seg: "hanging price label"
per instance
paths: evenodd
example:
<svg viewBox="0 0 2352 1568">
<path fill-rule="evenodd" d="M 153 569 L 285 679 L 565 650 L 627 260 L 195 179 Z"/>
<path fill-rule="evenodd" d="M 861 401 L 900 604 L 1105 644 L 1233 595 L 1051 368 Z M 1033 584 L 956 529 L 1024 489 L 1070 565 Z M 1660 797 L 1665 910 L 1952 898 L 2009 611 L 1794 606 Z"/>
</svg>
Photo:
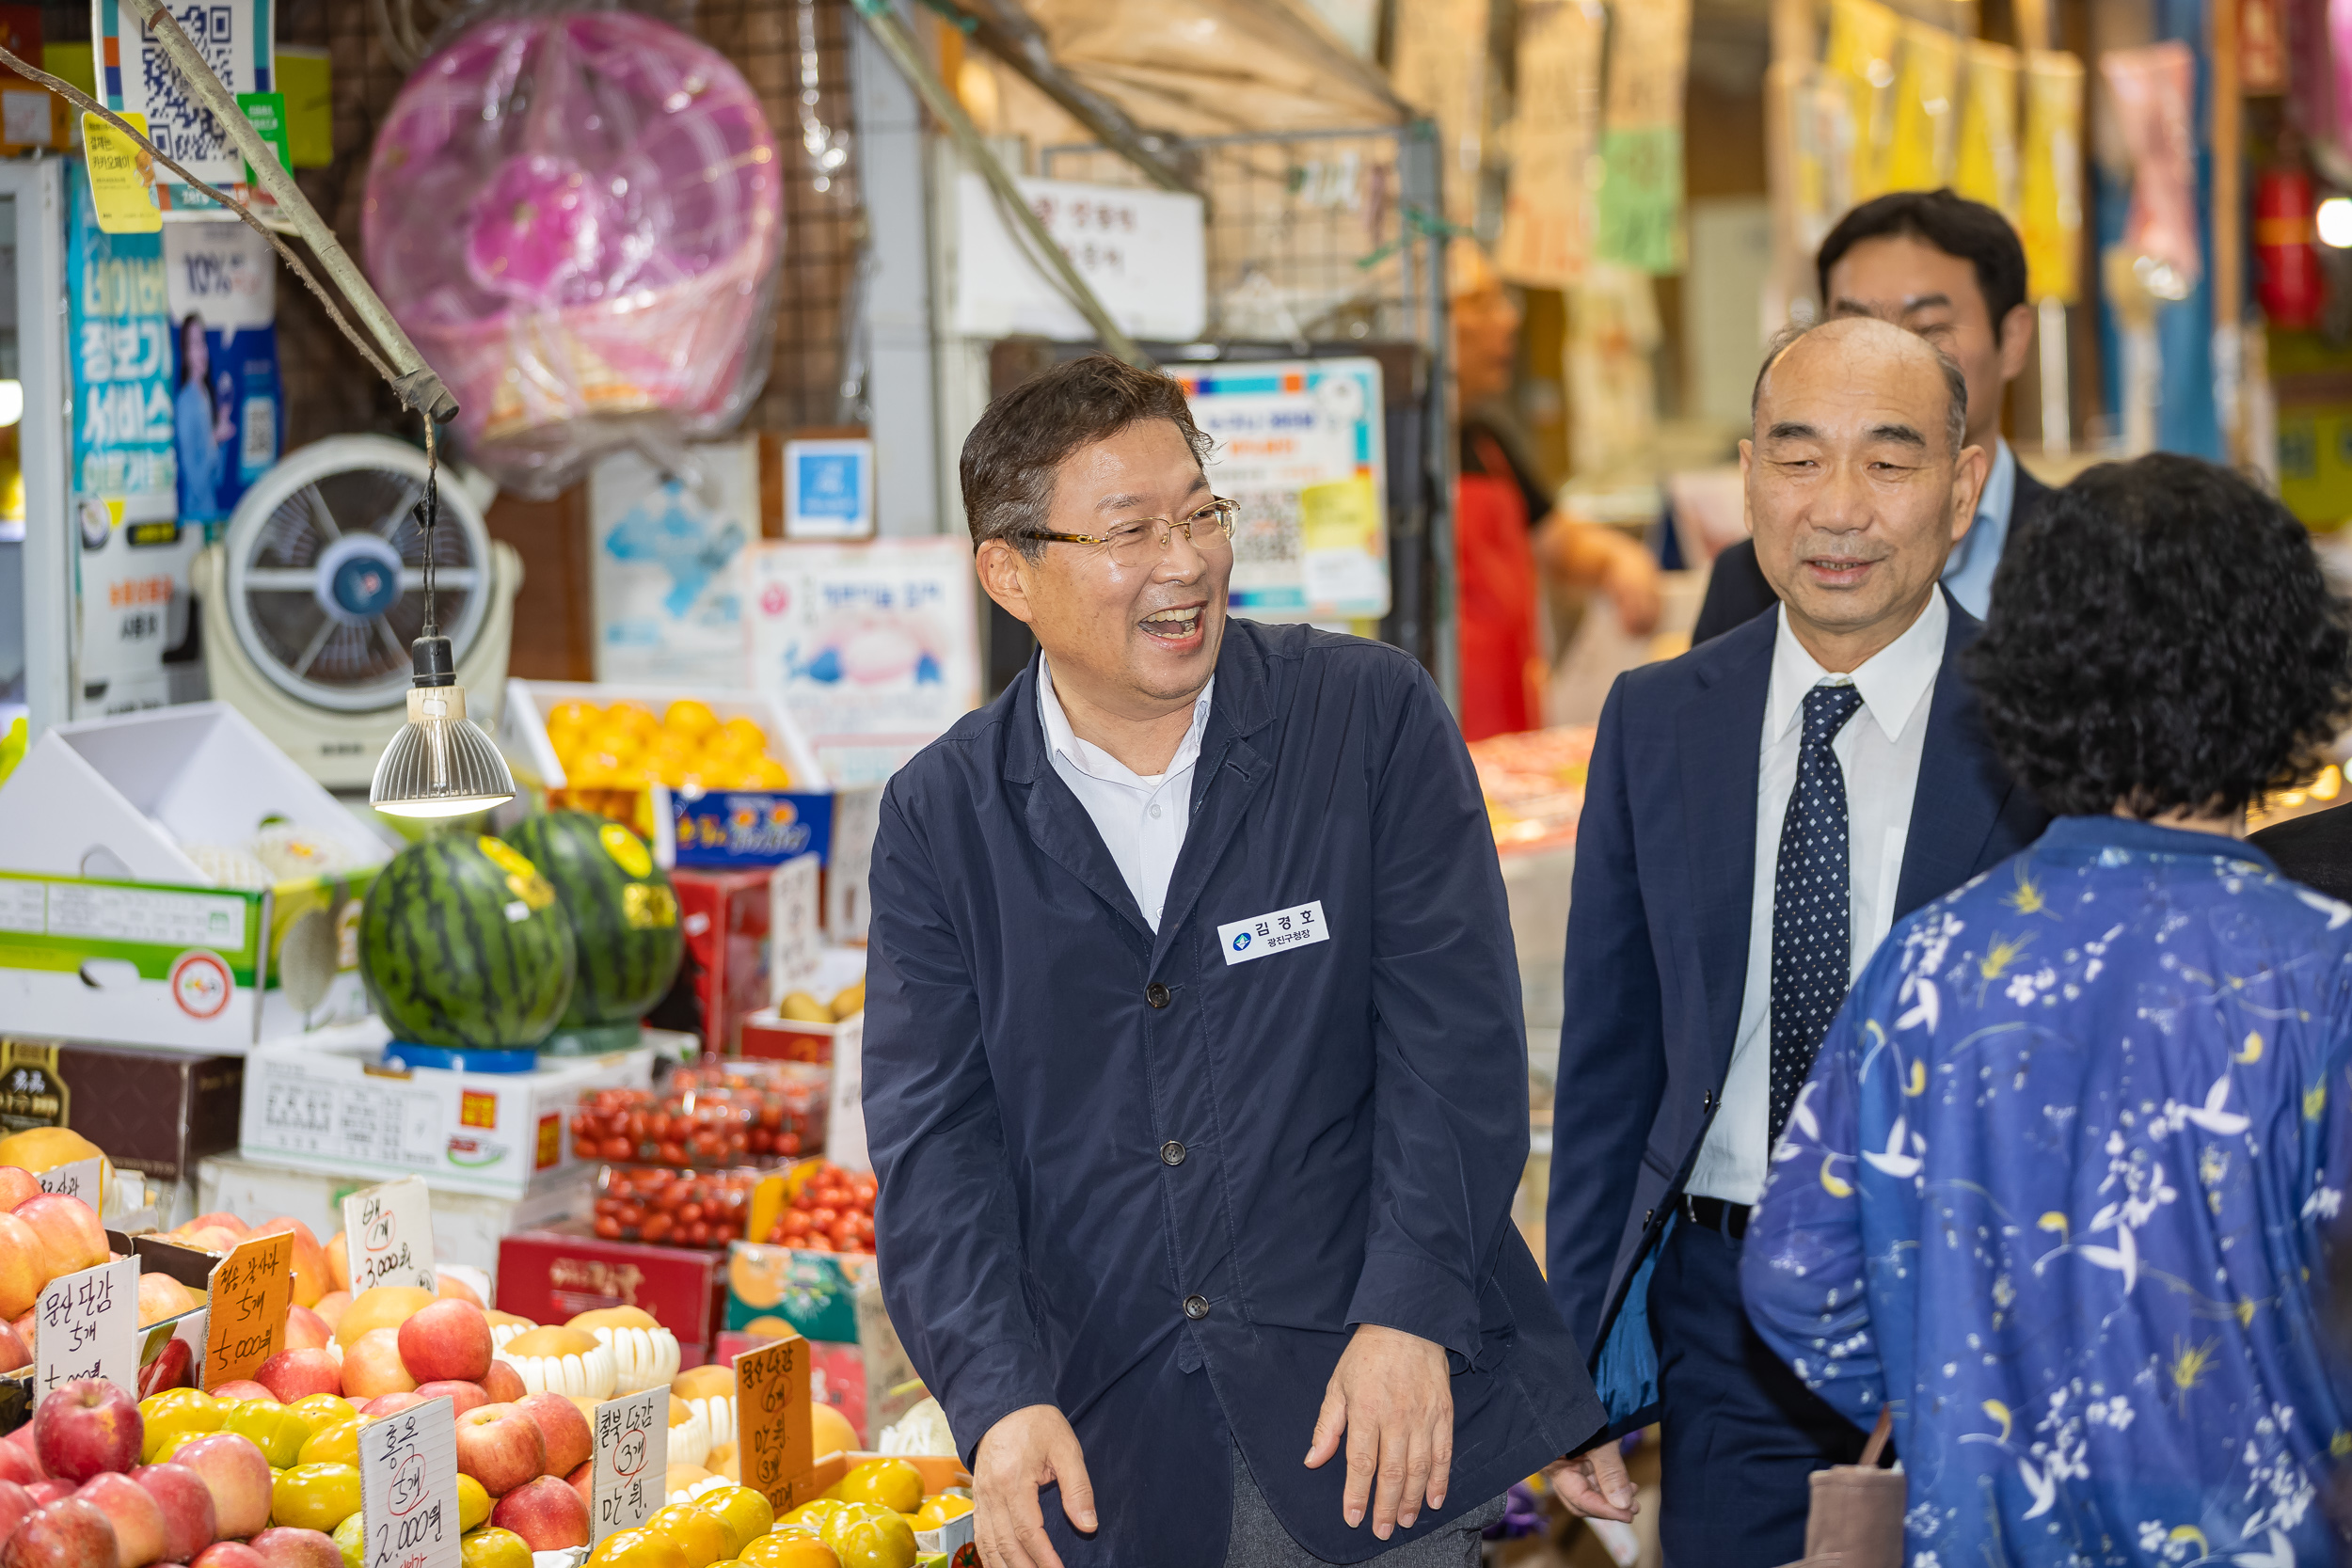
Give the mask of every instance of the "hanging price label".
<svg viewBox="0 0 2352 1568">
<path fill-rule="evenodd" d="M 659 1387 L 599 1403 L 595 1410 L 595 1443 L 591 1514 L 592 1544 L 615 1532 L 637 1527 L 662 1503 L 667 1467 L 668 1388 Z"/>
<path fill-rule="evenodd" d="M 796 1335 L 736 1357 L 741 1482 L 764 1495 L 778 1514 L 812 1498 L 816 1493 L 810 1403 L 810 1352 L 805 1338 Z"/>
<path fill-rule="evenodd" d="M 229 1381 L 246 1379 L 282 1346 L 293 1293 L 293 1235 L 276 1233 L 252 1237 L 239 1243 L 210 1275 L 210 1312 L 201 1386 L 208 1390 Z"/>
<path fill-rule="evenodd" d="M 35 1308 L 36 1387 L 42 1396 L 65 1382 L 105 1377 L 136 1398 L 140 1346 L 137 1329 L 137 1260 L 126 1259 L 53 1279 L 40 1292 Z"/>
<path fill-rule="evenodd" d="M 358 1568 L 461 1568 L 453 1402 L 443 1397 L 360 1426 L 358 1446 L 364 1544 Z"/>
<path fill-rule="evenodd" d="M 408 1177 L 362 1190 L 343 1198 L 342 1212 L 352 1293 L 379 1286 L 412 1286 L 432 1291 L 436 1286 L 429 1192 L 421 1177 Z"/>
</svg>

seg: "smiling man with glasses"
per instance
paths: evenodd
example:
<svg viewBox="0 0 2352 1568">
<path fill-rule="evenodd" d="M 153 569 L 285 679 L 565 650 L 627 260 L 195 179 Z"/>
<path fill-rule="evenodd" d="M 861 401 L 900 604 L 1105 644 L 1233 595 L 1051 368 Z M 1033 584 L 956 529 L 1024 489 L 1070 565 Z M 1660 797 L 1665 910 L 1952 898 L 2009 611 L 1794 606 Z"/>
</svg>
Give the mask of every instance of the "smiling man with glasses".
<svg viewBox="0 0 2352 1568">
<path fill-rule="evenodd" d="M 888 1310 L 974 1471 L 977 1540 L 991 1568 L 1159 1563 L 1464 1568 L 1512 1482 L 1586 1445 L 1604 1426 L 1588 1378 L 1509 1213 L 1528 1149 L 1524 1036 L 1508 915 L 1479 787 L 1454 724 L 1426 673 L 1396 648 L 1307 628 L 1228 620 L 1234 505 L 1214 495 L 1203 467 L 1210 450 L 1174 381 L 1097 356 L 1049 371 L 993 404 L 966 440 L 960 473 L 980 583 L 1041 644 L 1030 669 L 895 775 L 874 849 L 863 1096 L 880 1192 L 876 1247 Z"/>
</svg>

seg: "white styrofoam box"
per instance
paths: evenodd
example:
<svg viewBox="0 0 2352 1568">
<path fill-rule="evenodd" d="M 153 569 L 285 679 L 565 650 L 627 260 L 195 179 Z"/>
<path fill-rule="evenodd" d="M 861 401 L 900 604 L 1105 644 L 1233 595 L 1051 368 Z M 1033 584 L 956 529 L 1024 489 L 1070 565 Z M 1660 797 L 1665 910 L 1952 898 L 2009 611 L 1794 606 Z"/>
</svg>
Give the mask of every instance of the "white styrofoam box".
<svg viewBox="0 0 2352 1568">
<path fill-rule="evenodd" d="M 604 1056 L 548 1057 L 531 1073 L 501 1074 L 422 1069 L 392 1073 L 381 1068 L 381 1046 L 342 1040 L 325 1047 L 307 1041 L 298 1046 L 260 1049 L 246 1058 L 239 1154 L 246 1160 L 365 1179 L 360 1184 L 414 1173 L 437 1189 L 516 1199 L 585 1168 L 573 1155 L 565 1123 L 582 1093 L 611 1087 L 650 1087 L 654 1051 L 645 1047 Z"/>
<path fill-rule="evenodd" d="M 508 1233 L 588 1217 L 593 1211 L 595 1170 L 583 1164 L 554 1180 L 537 1184 L 518 1200 L 435 1188 L 431 1202 L 436 1262 L 483 1270 L 495 1285 L 500 1239 Z M 342 1198 L 379 1180 L 347 1174 L 328 1174 L 229 1156 L 213 1156 L 199 1163 L 197 1183 L 198 1212 L 228 1212 L 252 1223 L 285 1215 L 308 1225 L 322 1244 L 342 1228 Z"/>
</svg>

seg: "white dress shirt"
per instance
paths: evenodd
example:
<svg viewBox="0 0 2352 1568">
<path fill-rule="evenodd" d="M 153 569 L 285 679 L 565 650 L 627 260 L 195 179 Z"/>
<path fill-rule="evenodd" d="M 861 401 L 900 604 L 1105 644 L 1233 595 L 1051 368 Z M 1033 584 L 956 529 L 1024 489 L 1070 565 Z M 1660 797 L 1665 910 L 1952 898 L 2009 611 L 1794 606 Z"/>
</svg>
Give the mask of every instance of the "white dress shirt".
<svg viewBox="0 0 2352 1568">
<path fill-rule="evenodd" d="M 1970 530 L 1953 548 L 1942 574 L 1942 583 L 1961 607 L 1980 620 L 1987 614 L 1993 578 L 2006 546 L 2013 509 L 2018 466 L 2013 452 L 2004 438 L 1996 437 L 1992 463 Z"/>
<path fill-rule="evenodd" d="M 1770 1003 L 1774 892 L 1782 828 L 1799 766 L 1804 695 L 1818 684 L 1854 685 L 1864 701 L 1831 744 L 1844 777 L 1849 826 L 1850 983 L 1891 927 L 1934 683 L 1942 666 L 1950 613 L 1940 591 L 1908 630 L 1850 674 L 1826 672 L 1797 641 L 1781 608 L 1761 736 L 1752 911 L 1744 988 L 1732 1057 L 1716 1113 L 1687 1185 L 1688 1192 L 1746 1206 L 1757 1200 L 1767 1173 L 1771 1058 Z"/>
<path fill-rule="evenodd" d="M 1211 703 L 1214 675 L 1196 699 L 1189 726 L 1165 772 L 1140 777 L 1104 751 L 1076 736 L 1056 693 L 1046 658 L 1040 654 L 1039 705 L 1044 736 L 1055 770 L 1085 807 L 1150 927 L 1156 932 L 1174 863 L 1187 833 L 1192 779 Z"/>
</svg>

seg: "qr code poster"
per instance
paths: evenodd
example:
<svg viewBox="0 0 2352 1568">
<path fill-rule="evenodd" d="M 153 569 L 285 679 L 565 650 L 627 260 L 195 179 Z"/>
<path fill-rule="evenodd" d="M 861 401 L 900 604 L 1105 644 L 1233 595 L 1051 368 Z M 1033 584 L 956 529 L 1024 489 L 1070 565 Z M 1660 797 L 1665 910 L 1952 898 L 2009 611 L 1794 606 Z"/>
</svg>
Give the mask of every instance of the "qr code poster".
<svg viewBox="0 0 2352 1568">
<path fill-rule="evenodd" d="M 159 149 L 200 179 L 248 202 L 271 203 L 246 182 L 245 163 L 222 120 L 197 98 L 127 0 L 91 0 L 97 71 L 109 108 L 145 115 L 150 137 Z M 274 14 L 271 0 L 170 0 L 167 9 L 218 77 L 236 95 L 274 92 Z M 167 216 L 198 210 L 217 216 L 217 204 L 183 184 L 177 174 L 158 165 L 154 174 Z"/>
</svg>

